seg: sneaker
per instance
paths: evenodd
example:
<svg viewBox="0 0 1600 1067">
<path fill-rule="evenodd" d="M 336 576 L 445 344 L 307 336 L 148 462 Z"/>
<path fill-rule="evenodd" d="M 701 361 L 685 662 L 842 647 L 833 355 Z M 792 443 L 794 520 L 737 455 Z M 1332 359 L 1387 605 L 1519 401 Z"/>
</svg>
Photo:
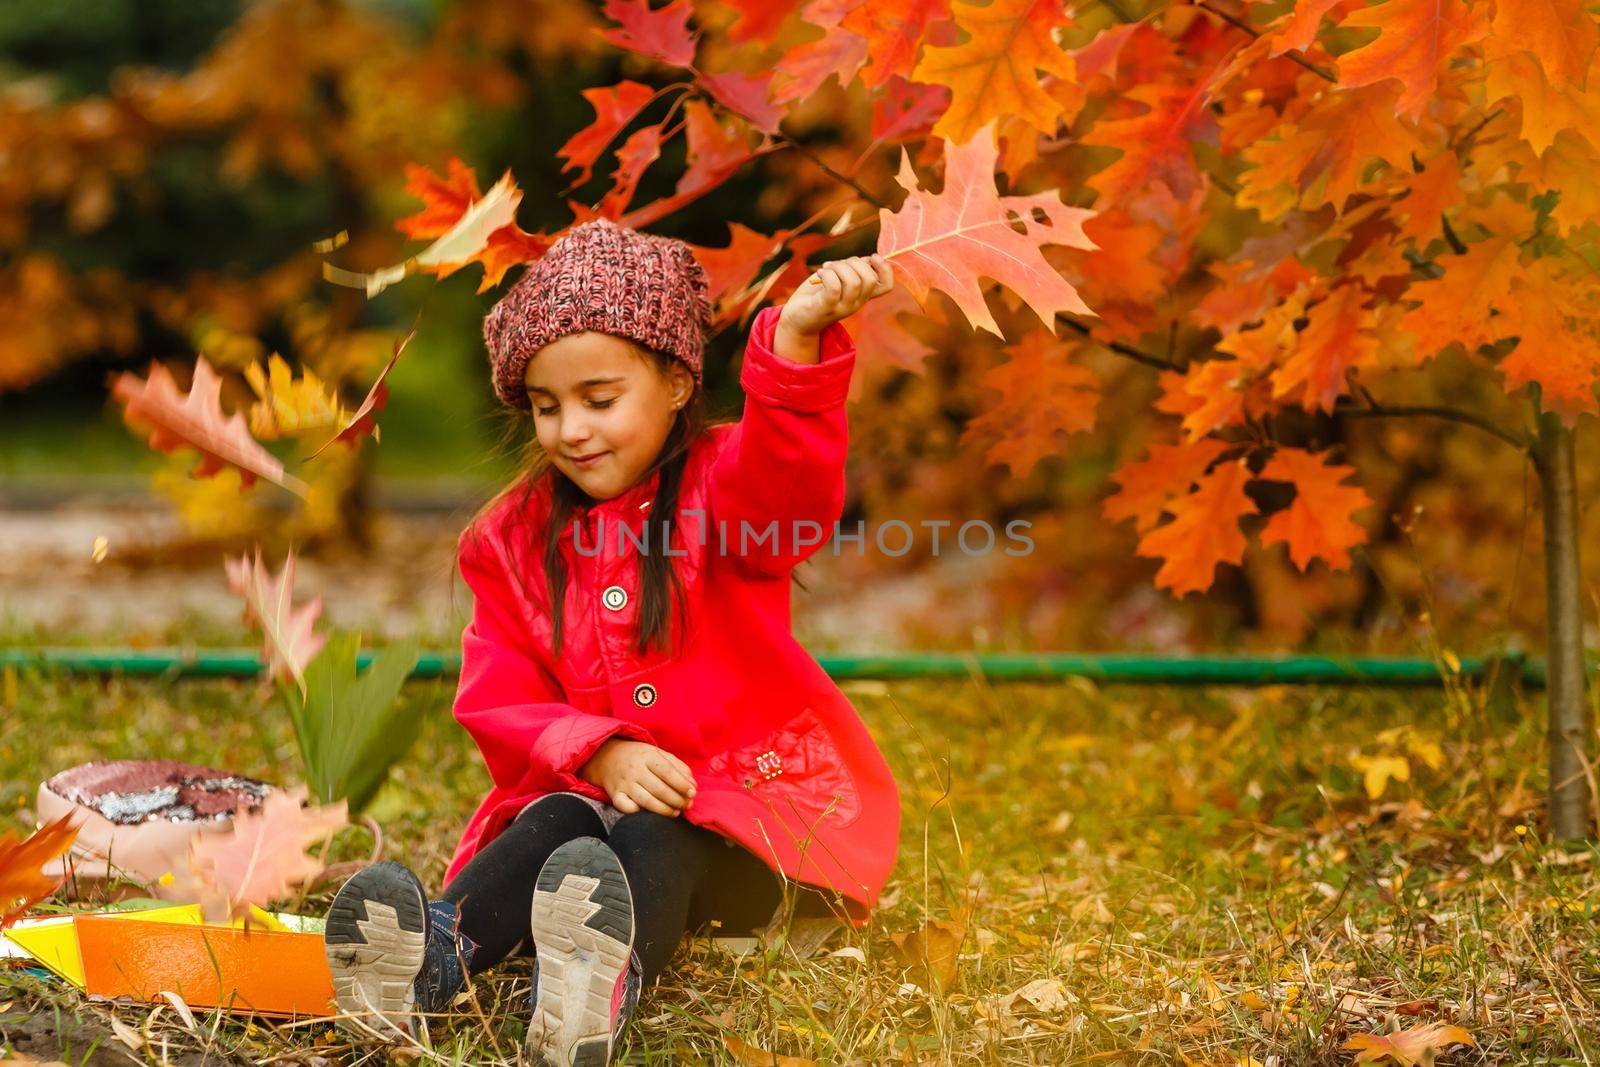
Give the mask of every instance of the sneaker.
<svg viewBox="0 0 1600 1067">
<path fill-rule="evenodd" d="M 536 956 L 527 1049 L 537 1067 L 607 1067 L 637 1002 L 642 980 L 637 955 L 633 950 L 634 918 L 631 892 L 624 871 L 612 850 L 597 837 L 579 837 L 554 850 L 538 875 L 531 908 L 530 932 Z"/>
<path fill-rule="evenodd" d="M 332 901 L 326 920 L 325 949 L 343 1027 L 361 1036 L 395 1040 L 421 1032 L 419 1014 L 443 1012 L 466 984 L 466 970 L 476 945 L 456 928 L 459 917 L 454 905 L 445 901 L 429 902 L 420 881 L 402 864 L 385 861 L 362 869 L 345 882 Z"/>
</svg>

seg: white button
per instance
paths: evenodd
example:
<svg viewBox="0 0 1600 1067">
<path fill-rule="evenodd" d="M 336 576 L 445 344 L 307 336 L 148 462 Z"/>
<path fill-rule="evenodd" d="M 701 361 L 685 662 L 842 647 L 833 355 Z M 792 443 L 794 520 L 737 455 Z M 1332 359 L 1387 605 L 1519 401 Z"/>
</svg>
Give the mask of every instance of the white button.
<svg viewBox="0 0 1600 1067">
<path fill-rule="evenodd" d="M 627 603 L 628 595 L 625 589 L 617 585 L 613 585 L 604 590 L 602 596 L 603 605 L 612 610 L 621 610 Z"/>
<path fill-rule="evenodd" d="M 657 694 L 655 687 L 648 683 L 642 683 L 634 688 L 633 699 L 636 705 L 640 707 L 649 707 L 656 702 Z"/>
</svg>

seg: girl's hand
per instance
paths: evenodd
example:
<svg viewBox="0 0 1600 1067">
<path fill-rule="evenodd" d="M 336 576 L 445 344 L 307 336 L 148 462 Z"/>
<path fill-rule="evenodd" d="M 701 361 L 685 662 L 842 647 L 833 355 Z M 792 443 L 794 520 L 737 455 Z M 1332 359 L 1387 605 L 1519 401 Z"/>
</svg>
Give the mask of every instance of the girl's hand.
<svg viewBox="0 0 1600 1067">
<path fill-rule="evenodd" d="M 820 334 L 824 328 L 860 310 L 869 300 L 888 293 L 894 288 L 893 269 L 880 254 L 867 257 L 854 257 L 825 263 L 789 297 L 780 315 L 778 328 L 799 336 Z"/>
<path fill-rule="evenodd" d="M 577 773 L 579 777 L 600 787 L 609 793 L 611 804 L 626 815 L 646 809 L 672 818 L 688 807 L 696 792 L 696 784 L 692 772 L 682 760 L 665 750 L 651 744 L 612 737 L 602 744 Z"/>
</svg>

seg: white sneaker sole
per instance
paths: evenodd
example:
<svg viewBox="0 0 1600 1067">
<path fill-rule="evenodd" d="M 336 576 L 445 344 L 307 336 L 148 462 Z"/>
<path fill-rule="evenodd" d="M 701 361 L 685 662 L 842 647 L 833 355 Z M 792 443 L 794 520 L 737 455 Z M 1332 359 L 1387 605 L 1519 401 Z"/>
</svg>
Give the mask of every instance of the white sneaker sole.
<svg viewBox="0 0 1600 1067">
<path fill-rule="evenodd" d="M 413 1014 L 415 981 L 423 962 L 427 923 L 425 894 L 408 870 L 396 863 L 379 863 L 356 873 L 338 891 L 326 917 L 325 951 L 333 983 L 340 1027 L 363 1038 L 382 1037 L 392 1040 L 417 1032 Z"/>
<path fill-rule="evenodd" d="M 612 850 L 597 838 L 583 836 L 557 848 L 539 873 L 531 907 L 530 930 L 538 961 L 538 984 L 528 1032 L 528 1050 L 534 1063 L 544 1067 L 606 1067 L 611 1058 L 612 996 L 631 956 L 634 934 L 633 900 L 624 871 Z"/>
</svg>

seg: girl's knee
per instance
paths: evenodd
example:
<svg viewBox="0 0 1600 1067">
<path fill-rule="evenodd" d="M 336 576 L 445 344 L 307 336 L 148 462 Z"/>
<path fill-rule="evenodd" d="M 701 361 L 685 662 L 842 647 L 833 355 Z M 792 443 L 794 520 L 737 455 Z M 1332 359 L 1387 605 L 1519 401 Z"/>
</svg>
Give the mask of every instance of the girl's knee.
<svg viewBox="0 0 1600 1067">
<path fill-rule="evenodd" d="M 608 837 L 608 843 L 619 856 L 635 854 L 645 851 L 673 847 L 696 828 L 679 817 L 664 816 L 650 811 L 640 811 L 624 815 L 616 821 Z"/>
</svg>

